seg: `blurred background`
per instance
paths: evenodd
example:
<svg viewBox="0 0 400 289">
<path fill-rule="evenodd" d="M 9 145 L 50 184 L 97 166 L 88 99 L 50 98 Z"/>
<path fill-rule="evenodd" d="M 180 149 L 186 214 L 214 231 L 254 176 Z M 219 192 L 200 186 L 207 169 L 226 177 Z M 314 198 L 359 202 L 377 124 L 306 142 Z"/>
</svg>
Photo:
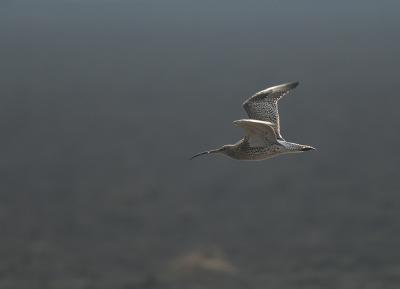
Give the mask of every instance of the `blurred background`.
<svg viewBox="0 0 400 289">
<path fill-rule="evenodd" d="M 372 288 L 398 289 L 400 285 L 400 261 L 399 130 L 400 4 L 396 1 L 331 1 L 295 0 L 237 1 L 42 0 L 35 1 L 3 0 L 0 4 L 0 132 L 0 289 L 147 289 L 203 289 L 269 288 L 273 289 Z M 316 152 L 283 156 L 262 162 L 240 162 L 216 155 L 188 161 L 195 152 L 235 142 L 242 137 L 242 132 L 230 123 L 246 116 L 240 104 L 254 93 L 269 86 L 299 80 L 300 86 L 280 102 L 282 134 L 288 140 L 318 147 Z"/>
</svg>

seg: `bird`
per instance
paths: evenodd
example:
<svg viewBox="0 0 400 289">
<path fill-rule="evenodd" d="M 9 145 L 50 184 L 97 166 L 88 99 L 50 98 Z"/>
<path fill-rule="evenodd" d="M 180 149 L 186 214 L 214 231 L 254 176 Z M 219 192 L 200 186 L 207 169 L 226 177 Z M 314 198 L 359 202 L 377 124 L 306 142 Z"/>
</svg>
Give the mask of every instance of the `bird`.
<svg viewBox="0 0 400 289">
<path fill-rule="evenodd" d="M 298 153 L 315 150 L 313 146 L 299 144 L 287 141 L 282 136 L 280 130 L 280 122 L 278 108 L 278 102 L 282 97 L 298 86 L 299 81 L 282 84 L 267 88 L 256 93 L 246 100 L 242 105 L 249 118 L 247 119 L 241 119 L 233 121 L 233 124 L 245 130 L 245 136 L 234 144 L 228 144 L 216 149 L 213 149 L 198 153 L 192 156 L 191 159 L 204 155 L 217 154 L 223 154 L 231 158 L 238 160 L 265 160 L 280 155 L 292 153 Z"/>
</svg>

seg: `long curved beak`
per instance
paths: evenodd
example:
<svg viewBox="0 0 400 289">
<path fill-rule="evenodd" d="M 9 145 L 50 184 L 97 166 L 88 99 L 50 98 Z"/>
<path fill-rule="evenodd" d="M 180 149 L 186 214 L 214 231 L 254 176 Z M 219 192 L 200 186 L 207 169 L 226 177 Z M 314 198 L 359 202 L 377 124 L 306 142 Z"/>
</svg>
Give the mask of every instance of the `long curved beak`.
<svg viewBox="0 0 400 289">
<path fill-rule="evenodd" d="M 216 150 L 212 150 L 201 152 L 197 154 L 196 154 L 189 159 L 191 160 L 196 157 L 203 155 L 214 153 L 216 153 L 220 152 L 221 149 L 214 149 Z"/>
</svg>

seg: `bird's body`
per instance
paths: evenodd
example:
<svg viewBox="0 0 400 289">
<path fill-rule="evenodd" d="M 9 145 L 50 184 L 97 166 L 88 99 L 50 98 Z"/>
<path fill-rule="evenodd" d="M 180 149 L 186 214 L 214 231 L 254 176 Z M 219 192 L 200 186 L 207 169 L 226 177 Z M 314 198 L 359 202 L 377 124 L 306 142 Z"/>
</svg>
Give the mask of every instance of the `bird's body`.
<svg viewBox="0 0 400 289">
<path fill-rule="evenodd" d="M 226 150 L 224 153 L 228 156 L 234 159 L 241 160 L 263 160 L 267 159 L 283 154 L 293 152 L 297 152 L 297 148 L 301 149 L 301 145 L 284 141 L 280 141 L 276 144 L 272 144 L 267 146 L 251 146 L 244 138 L 234 145 L 226 145 Z"/>
<path fill-rule="evenodd" d="M 280 98 L 298 85 L 298 82 L 292 82 L 268 88 L 257 93 L 244 102 L 243 106 L 247 113 L 250 119 L 244 119 L 233 121 L 234 124 L 244 129 L 246 133 L 245 137 L 235 144 L 229 145 L 225 145 L 218 149 L 206 151 L 195 155 L 192 158 L 202 155 L 214 153 L 221 153 L 238 160 L 262 160 L 283 154 L 302 152 L 315 149 L 313 147 L 285 141 L 281 135 L 280 130 L 280 125 L 278 109 L 278 102 Z"/>
</svg>

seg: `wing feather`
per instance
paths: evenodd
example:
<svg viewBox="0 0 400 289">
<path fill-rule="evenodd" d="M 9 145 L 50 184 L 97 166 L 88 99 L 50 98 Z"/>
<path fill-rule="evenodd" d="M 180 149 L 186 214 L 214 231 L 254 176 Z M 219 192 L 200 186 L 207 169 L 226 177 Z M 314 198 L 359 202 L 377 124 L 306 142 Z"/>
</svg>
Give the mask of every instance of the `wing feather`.
<svg viewBox="0 0 400 289">
<path fill-rule="evenodd" d="M 272 123 L 264 121 L 249 119 L 240 119 L 242 120 L 237 120 L 232 123 L 244 129 L 246 133 L 246 137 L 245 137 L 251 147 L 262 147 L 273 144 L 277 144 L 277 137 L 274 130 L 274 126 Z"/>
<path fill-rule="evenodd" d="M 266 121 L 272 123 L 277 138 L 282 139 L 280 132 L 280 125 L 278 107 L 278 101 L 286 94 L 291 90 L 297 87 L 299 83 L 297 82 L 292 82 L 270 87 L 258 92 L 252 96 L 243 103 L 243 106 L 249 117 L 249 118 L 259 120 Z"/>
</svg>

